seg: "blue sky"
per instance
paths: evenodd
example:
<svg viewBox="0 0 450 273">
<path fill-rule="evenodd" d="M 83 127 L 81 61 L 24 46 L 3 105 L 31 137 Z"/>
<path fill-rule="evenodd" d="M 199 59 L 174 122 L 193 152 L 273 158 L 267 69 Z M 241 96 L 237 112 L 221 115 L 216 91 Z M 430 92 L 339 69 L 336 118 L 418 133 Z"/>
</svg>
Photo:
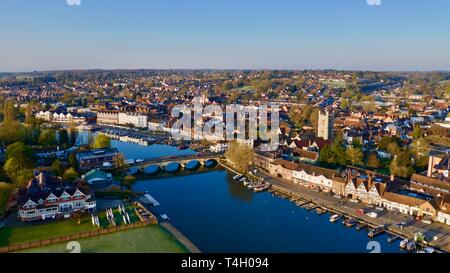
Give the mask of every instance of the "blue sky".
<svg viewBox="0 0 450 273">
<path fill-rule="evenodd" d="M 65 0 L 0 0 L 0 71 L 22 71 L 59 69 L 124 68 L 174 68 L 317 69 L 420 70 L 450 69 L 450 0 L 382 0 L 382 6 L 369 6 L 365 0 L 145 0 L 81 0 L 81 6 L 69 6 Z"/>
</svg>

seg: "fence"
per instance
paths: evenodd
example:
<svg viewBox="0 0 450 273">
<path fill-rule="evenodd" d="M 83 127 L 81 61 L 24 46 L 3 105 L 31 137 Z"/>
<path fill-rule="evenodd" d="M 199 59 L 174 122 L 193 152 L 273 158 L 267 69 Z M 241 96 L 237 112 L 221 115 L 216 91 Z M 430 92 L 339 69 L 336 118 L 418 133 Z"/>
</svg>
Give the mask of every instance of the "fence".
<svg viewBox="0 0 450 273">
<path fill-rule="evenodd" d="M 56 237 L 48 239 L 29 242 L 20 243 L 12 244 L 8 246 L 0 248 L 0 253 L 5 253 L 18 251 L 33 248 L 46 246 L 54 244 L 62 243 L 81 239 L 95 237 L 118 232 L 146 226 L 155 223 L 148 221 L 146 222 L 140 222 L 101 229 L 94 230 L 90 231 L 82 232 L 70 235 Z"/>
</svg>

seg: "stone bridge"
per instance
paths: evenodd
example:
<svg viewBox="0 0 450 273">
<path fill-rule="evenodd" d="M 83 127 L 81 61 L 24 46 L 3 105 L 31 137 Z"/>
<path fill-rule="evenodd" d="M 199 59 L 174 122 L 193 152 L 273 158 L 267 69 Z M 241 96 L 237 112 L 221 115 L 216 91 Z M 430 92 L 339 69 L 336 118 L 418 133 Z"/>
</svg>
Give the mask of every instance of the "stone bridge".
<svg viewBox="0 0 450 273">
<path fill-rule="evenodd" d="M 206 161 L 211 160 L 217 161 L 222 158 L 222 154 L 205 154 L 201 155 L 188 155 L 172 156 L 168 156 L 156 158 L 147 159 L 142 162 L 126 165 L 129 167 L 137 167 L 140 169 L 144 169 L 150 166 L 157 166 L 161 168 L 161 169 L 165 169 L 168 164 L 174 163 L 178 163 L 183 169 L 190 161 L 198 161 L 202 165 L 204 165 Z"/>
</svg>

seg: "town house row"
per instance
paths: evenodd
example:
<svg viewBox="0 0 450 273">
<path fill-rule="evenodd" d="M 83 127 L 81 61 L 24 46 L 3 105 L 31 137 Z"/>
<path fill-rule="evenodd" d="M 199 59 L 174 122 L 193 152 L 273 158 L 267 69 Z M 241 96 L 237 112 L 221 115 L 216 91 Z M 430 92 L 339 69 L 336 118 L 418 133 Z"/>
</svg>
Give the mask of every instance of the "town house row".
<svg viewBox="0 0 450 273">
<path fill-rule="evenodd" d="M 413 216 L 428 218 L 450 225 L 450 209 L 446 209 L 450 206 L 442 196 L 430 196 L 427 198 L 420 198 L 420 194 L 409 194 L 409 188 L 399 185 L 391 178 L 380 175 L 363 173 L 357 171 L 353 169 L 348 169 L 342 173 L 338 171 L 319 167 L 312 165 L 301 163 L 297 163 L 277 158 L 274 154 L 258 151 L 255 155 L 255 164 L 266 172 L 284 182 L 313 189 L 332 193 L 339 196 L 359 201 L 363 203 L 385 208 L 388 210 Z"/>
</svg>

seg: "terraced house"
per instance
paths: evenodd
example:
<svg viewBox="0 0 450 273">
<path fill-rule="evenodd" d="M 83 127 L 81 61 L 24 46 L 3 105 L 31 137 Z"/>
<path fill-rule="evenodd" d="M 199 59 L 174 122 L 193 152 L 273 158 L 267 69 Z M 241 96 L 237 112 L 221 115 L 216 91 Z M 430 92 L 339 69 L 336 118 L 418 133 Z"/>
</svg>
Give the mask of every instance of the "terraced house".
<svg viewBox="0 0 450 273">
<path fill-rule="evenodd" d="M 78 183 L 70 183 L 61 181 L 60 179 L 43 172 L 40 172 L 30 181 L 26 187 L 19 190 L 18 203 L 19 210 L 18 215 L 22 221 L 33 221 L 59 218 L 63 217 L 68 218 L 75 212 L 93 212 L 96 208 L 96 203 L 87 184 L 82 182 Z"/>
</svg>

